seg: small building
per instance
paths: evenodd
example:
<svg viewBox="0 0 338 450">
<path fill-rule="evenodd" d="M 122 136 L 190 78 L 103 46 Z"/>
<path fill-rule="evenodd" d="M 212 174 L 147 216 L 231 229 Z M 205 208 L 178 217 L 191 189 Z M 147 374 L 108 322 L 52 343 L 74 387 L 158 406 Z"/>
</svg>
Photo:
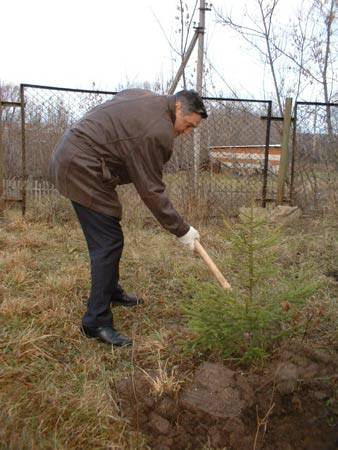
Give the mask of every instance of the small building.
<svg viewBox="0 0 338 450">
<path fill-rule="evenodd" d="M 258 173 L 263 171 L 264 167 L 265 153 L 266 149 L 265 145 L 246 145 L 244 146 L 221 146 L 209 147 L 210 166 L 213 172 L 218 172 L 227 171 L 234 172 L 238 174 Z M 281 149 L 280 145 L 269 145 L 269 165 L 268 169 L 270 172 L 277 173 L 280 165 Z"/>
</svg>

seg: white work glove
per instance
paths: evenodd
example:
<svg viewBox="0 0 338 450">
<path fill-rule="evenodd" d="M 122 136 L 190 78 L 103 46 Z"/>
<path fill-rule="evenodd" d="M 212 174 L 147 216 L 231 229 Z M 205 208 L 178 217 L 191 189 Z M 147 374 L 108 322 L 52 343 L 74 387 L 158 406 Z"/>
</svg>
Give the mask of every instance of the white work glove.
<svg viewBox="0 0 338 450">
<path fill-rule="evenodd" d="M 200 236 L 197 230 L 191 226 L 190 226 L 189 230 L 187 233 L 177 239 L 182 243 L 182 244 L 187 246 L 191 249 L 190 250 L 194 251 L 195 247 L 195 239 L 200 239 Z"/>
</svg>

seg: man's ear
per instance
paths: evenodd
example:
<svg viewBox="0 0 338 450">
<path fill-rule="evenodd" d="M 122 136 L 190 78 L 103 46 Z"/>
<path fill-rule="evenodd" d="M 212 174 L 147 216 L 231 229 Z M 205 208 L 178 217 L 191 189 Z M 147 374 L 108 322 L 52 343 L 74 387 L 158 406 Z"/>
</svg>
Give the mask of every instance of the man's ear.
<svg viewBox="0 0 338 450">
<path fill-rule="evenodd" d="M 182 110 L 182 103 L 179 101 L 177 101 L 175 105 L 176 107 L 176 111 Z"/>
</svg>

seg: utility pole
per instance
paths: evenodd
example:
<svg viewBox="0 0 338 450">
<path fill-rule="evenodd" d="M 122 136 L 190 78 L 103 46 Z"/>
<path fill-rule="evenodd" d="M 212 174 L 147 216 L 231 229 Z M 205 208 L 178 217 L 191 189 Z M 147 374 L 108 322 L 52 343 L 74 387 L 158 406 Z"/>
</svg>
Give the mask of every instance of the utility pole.
<svg viewBox="0 0 338 450">
<path fill-rule="evenodd" d="M 197 72 L 196 89 L 199 94 L 202 95 L 203 85 L 204 51 L 204 45 L 205 23 L 205 11 L 210 9 L 204 0 L 200 0 L 200 6 L 198 32 L 198 53 L 197 68 Z"/>
<path fill-rule="evenodd" d="M 181 64 L 173 81 L 168 91 L 169 96 L 170 95 L 174 94 L 180 79 L 189 60 L 196 44 L 198 40 L 198 54 L 197 77 L 197 82 L 196 89 L 200 94 L 202 90 L 203 68 L 204 36 L 205 30 L 205 11 L 212 9 L 206 4 L 205 0 L 200 0 L 199 24 L 195 27 L 195 31 L 191 41 L 188 48 L 183 57 Z"/>
<path fill-rule="evenodd" d="M 198 52 L 197 67 L 196 90 L 202 97 L 203 93 L 203 83 L 204 61 L 204 45 L 205 23 L 205 11 L 210 11 L 211 9 L 208 5 L 205 0 L 200 0 L 199 16 L 198 35 Z M 194 144 L 193 162 L 194 172 L 194 182 L 195 192 L 197 191 L 198 183 L 198 177 L 200 164 L 201 142 L 200 138 L 201 136 L 201 132 L 199 128 L 194 130 L 193 140 Z"/>
<path fill-rule="evenodd" d="M 179 69 L 168 91 L 168 95 L 173 95 L 195 46 L 198 40 L 197 78 L 196 79 L 196 90 L 201 96 L 203 91 L 204 47 L 205 21 L 205 11 L 210 11 L 211 7 L 207 4 L 205 0 L 200 0 L 199 15 L 199 21 L 198 26 L 195 26 L 195 31 L 190 44 L 184 56 Z M 198 177 L 200 162 L 201 143 L 200 142 L 200 130 L 195 128 L 193 135 L 193 164 L 194 186 L 195 192 L 197 192 L 198 182 Z"/>
</svg>

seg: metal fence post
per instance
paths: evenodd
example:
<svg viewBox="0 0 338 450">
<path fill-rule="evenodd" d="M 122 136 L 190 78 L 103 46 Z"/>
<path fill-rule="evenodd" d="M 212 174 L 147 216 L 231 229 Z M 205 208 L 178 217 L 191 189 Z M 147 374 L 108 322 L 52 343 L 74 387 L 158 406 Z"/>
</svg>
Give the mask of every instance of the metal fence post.
<svg viewBox="0 0 338 450">
<path fill-rule="evenodd" d="M 3 155 L 2 134 L 2 103 L 0 100 L 0 217 L 1 219 L 4 215 L 4 201 L 3 197 L 4 191 L 4 185 L 3 172 L 4 174 L 3 167 Z"/>
<path fill-rule="evenodd" d="M 265 208 L 266 206 L 267 184 L 268 179 L 269 159 L 270 136 L 271 127 L 272 107 L 272 101 L 268 101 L 268 106 L 267 122 L 266 133 L 265 151 L 264 162 L 263 176 L 262 197 L 262 207 Z"/>
<path fill-rule="evenodd" d="M 21 125 L 22 147 L 22 214 L 24 217 L 26 210 L 26 200 L 27 180 L 26 156 L 26 150 L 25 115 L 25 105 L 24 90 L 24 86 L 22 83 L 20 86 L 21 115 Z"/>
<path fill-rule="evenodd" d="M 287 98 L 285 103 L 284 118 L 283 128 L 282 143 L 281 153 L 280 166 L 278 175 L 277 196 L 277 205 L 282 205 L 284 197 L 284 189 L 287 171 L 288 164 L 289 148 L 289 141 L 291 124 L 292 106 L 293 98 Z"/>
<path fill-rule="evenodd" d="M 295 103 L 294 114 L 293 132 L 292 139 L 292 150 L 291 157 L 290 178 L 290 205 L 294 207 L 294 189 L 295 167 L 296 160 L 297 142 L 297 116 L 298 102 Z"/>
</svg>

